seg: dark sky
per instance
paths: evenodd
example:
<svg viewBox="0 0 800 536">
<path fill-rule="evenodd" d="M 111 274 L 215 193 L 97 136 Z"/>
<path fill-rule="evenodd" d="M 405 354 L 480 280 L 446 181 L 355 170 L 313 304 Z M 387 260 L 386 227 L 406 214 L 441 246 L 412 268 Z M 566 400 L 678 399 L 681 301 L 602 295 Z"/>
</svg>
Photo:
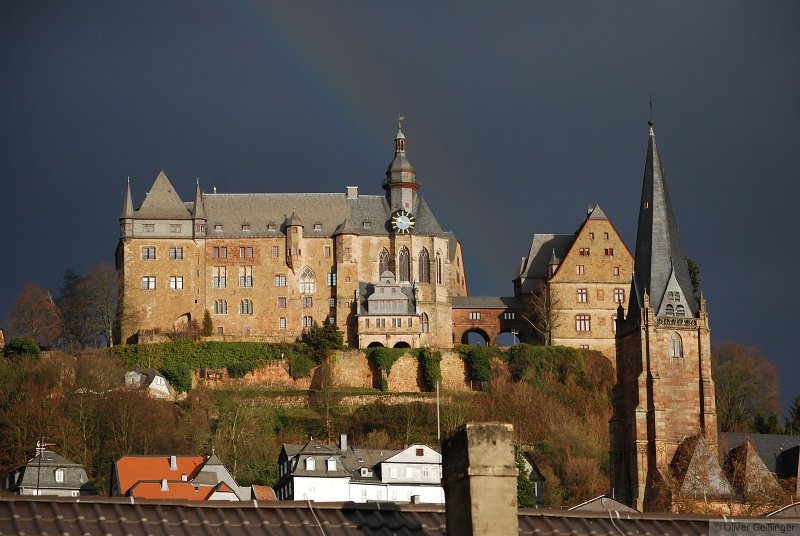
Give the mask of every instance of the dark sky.
<svg viewBox="0 0 800 536">
<path fill-rule="evenodd" d="M 423 183 L 422 191 L 444 228 L 454 231 L 463 244 L 471 295 L 511 295 L 511 282 L 535 232 L 575 232 L 590 205 L 599 204 L 633 248 L 647 141 L 648 102 L 652 93 L 656 132 L 687 254 L 699 264 L 710 311 L 713 340 L 732 339 L 763 348 L 780 369 L 784 404 L 796 393 L 800 368 L 794 307 L 800 300 L 797 281 L 800 123 L 800 11 L 799 2 L 391 2 L 105 1 L 91 2 L 0 2 L 0 311 L 4 312 L 27 280 L 54 288 L 67 267 L 83 273 L 100 261 L 113 262 L 126 177 L 130 176 L 137 206 L 162 168 L 184 199 L 191 199 L 196 177 L 206 191 L 237 192 L 344 192 L 346 185 L 359 185 L 361 193 L 377 193 L 392 155 L 397 113 L 403 113 L 410 157 Z"/>
</svg>

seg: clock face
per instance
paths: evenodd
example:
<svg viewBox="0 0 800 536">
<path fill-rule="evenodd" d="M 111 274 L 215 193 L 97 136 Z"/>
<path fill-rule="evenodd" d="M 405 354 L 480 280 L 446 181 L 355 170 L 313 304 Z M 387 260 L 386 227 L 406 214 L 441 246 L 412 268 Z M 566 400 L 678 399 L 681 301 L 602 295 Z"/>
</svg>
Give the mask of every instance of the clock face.
<svg viewBox="0 0 800 536">
<path fill-rule="evenodd" d="M 392 227 L 398 234 L 406 234 L 411 232 L 415 224 L 415 219 L 412 214 L 404 210 L 397 210 L 392 217 Z"/>
</svg>

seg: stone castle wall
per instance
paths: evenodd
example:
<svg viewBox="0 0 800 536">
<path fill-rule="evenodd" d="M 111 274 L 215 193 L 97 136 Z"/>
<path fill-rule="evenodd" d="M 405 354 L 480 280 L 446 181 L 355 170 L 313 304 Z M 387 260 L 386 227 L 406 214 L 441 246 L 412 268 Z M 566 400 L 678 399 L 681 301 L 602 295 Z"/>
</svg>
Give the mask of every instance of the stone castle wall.
<svg viewBox="0 0 800 536">
<path fill-rule="evenodd" d="M 193 387 L 205 386 L 213 388 L 223 388 L 239 385 L 256 385 L 278 389 L 303 390 L 317 388 L 319 383 L 318 369 L 313 370 L 310 377 L 293 380 L 289 373 L 289 363 L 285 360 L 279 360 L 266 364 L 241 378 L 231 378 L 225 369 L 204 369 L 193 372 Z M 362 352 L 355 350 L 347 350 L 338 354 L 333 370 L 333 382 L 336 387 L 347 388 L 380 388 L 380 372 L 373 362 Z M 388 392 L 421 392 L 426 391 L 419 361 L 414 355 L 406 354 L 397 360 L 392 367 L 388 380 Z M 452 351 L 443 351 L 441 365 L 443 390 L 470 390 L 471 386 L 465 363 L 457 353 Z"/>
</svg>

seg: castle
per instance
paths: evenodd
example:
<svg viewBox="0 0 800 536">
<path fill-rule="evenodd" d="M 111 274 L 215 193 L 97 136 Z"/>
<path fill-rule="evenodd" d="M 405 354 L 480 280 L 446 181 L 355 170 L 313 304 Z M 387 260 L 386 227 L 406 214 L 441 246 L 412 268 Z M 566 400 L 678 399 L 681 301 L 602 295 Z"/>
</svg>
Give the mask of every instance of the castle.
<svg viewBox="0 0 800 536">
<path fill-rule="evenodd" d="M 235 194 L 202 192 L 198 181 L 193 202 L 182 201 L 162 171 L 139 208 L 135 209 L 128 183 L 120 224 L 116 261 L 121 277 L 123 306 L 119 334 L 122 342 L 134 342 L 141 330 L 182 330 L 192 322 L 199 322 L 209 310 L 216 336 L 291 343 L 314 323 L 333 322 L 344 334 L 347 345 L 360 348 L 378 345 L 393 347 L 452 347 L 452 298 L 468 294 L 461 246 L 453 234 L 443 230 L 419 191 L 421 184 L 407 156 L 406 138 L 399 124 L 393 154 L 383 185 L 386 195 L 361 195 L 356 187 L 347 187 L 345 193 L 313 194 Z"/>
</svg>

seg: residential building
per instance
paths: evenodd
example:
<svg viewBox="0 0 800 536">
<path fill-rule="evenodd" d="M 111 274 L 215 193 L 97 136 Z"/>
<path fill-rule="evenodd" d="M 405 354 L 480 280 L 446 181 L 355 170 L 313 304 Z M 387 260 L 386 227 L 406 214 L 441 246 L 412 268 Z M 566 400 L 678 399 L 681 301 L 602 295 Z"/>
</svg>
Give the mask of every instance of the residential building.
<svg viewBox="0 0 800 536">
<path fill-rule="evenodd" d="M 522 453 L 523 462 L 529 478 L 533 485 L 533 493 L 537 508 L 540 508 L 544 506 L 544 483 L 547 479 L 542 473 L 535 461 L 533 453 L 528 450 L 523 450 Z"/>
<path fill-rule="evenodd" d="M 7 474 L 5 487 L 8 491 L 20 495 L 40 495 L 70 497 L 75 497 L 94 494 L 94 492 L 84 467 L 65 458 L 52 451 L 37 445 L 37 454 L 25 464 Z"/>
<path fill-rule="evenodd" d="M 153 499 L 181 499 L 201 501 L 212 500 L 223 500 L 230 501 L 249 500 L 253 497 L 251 488 L 239 486 L 233 477 L 216 455 L 206 456 L 165 455 L 129 455 L 120 457 L 113 463 L 111 478 L 111 496 L 126 496 Z"/>
<path fill-rule="evenodd" d="M 383 182 L 384 195 L 364 195 L 355 187 L 347 187 L 345 193 L 309 194 L 229 193 L 203 192 L 197 183 L 193 201 L 183 202 L 164 173 L 159 174 L 142 203 L 135 209 L 129 183 L 120 220 L 120 237 L 116 254 L 122 287 L 121 340 L 134 343 L 140 333 L 180 331 L 202 320 L 206 309 L 212 316 L 215 336 L 271 342 L 292 342 L 314 322 L 336 322 L 349 346 L 371 345 L 452 347 L 451 297 L 468 294 L 461 246 L 452 233 L 445 232 L 420 193 L 421 183 L 407 156 L 407 139 L 399 126 L 392 159 Z M 381 315 L 369 305 L 372 291 L 381 287 L 381 275 L 390 271 L 401 294 L 409 299 L 401 315 Z M 389 319 L 401 319 L 401 325 L 391 329 Z"/>
<path fill-rule="evenodd" d="M 125 387 L 133 389 L 145 389 L 150 397 L 157 399 L 175 400 L 176 393 L 161 372 L 154 368 L 141 369 L 138 365 L 134 365 L 133 370 L 127 371 L 124 376 L 125 382 Z"/>
<path fill-rule="evenodd" d="M 575 234 L 534 234 L 528 255 L 523 257 L 516 277 L 513 282 L 515 295 L 526 302 L 522 313 L 542 327 L 549 324 L 549 344 L 597 350 L 613 361 L 615 354 L 615 322 L 618 306 L 626 307 L 629 300 L 628 290 L 632 276 L 633 256 L 613 224 L 598 205 L 588 211 L 586 219 Z M 528 332 L 540 341 L 545 343 L 546 336 L 533 330 L 527 325 Z M 538 317 L 549 317 L 547 324 Z"/>
<path fill-rule="evenodd" d="M 347 435 L 342 435 L 338 446 L 324 445 L 311 438 L 305 445 L 284 444 L 279 457 L 280 477 L 275 489 L 278 500 L 311 500 L 319 502 L 347 501 L 358 502 L 419 502 L 440 504 L 444 502 L 444 494 L 441 484 L 441 454 L 425 445 L 416 444 L 401 450 L 388 450 L 355 448 L 347 444 Z"/>
</svg>

